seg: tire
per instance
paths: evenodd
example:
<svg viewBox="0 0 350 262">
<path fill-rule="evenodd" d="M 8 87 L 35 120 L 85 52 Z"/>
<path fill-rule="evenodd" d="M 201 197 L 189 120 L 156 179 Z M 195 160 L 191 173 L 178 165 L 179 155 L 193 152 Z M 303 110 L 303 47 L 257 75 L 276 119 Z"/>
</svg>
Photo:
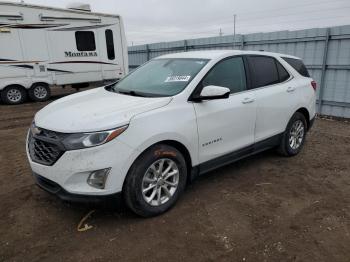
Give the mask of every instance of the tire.
<svg viewBox="0 0 350 262">
<path fill-rule="evenodd" d="M 22 86 L 17 85 L 7 86 L 4 90 L 1 91 L 1 97 L 2 101 L 6 104 L 13 105 L 20 104 L 26 101 L 27 95 L 26 91 L 25 90 Z"/>
<path fill-rule="evenodd" d="M 145 217 L 150 217 L 162 214 L 174 206 L 178 199 L 185 189 L 187 178 L 187 166 L 184 157 L 176 148 L 166 145 L 159 144 L 152 147 L 145 151 L 134 163 L 130 169 L 126 178 L 123 189 L 124 200 L 128 208 L 138 215 Z M 157 170 L 159 172 L 161 163 L 163 163 L 162 172 L 163 170 L 164 179 L 162 179 L 160 175 L 157 179 Z M 167 175 L 164 175 L 165 171 L 172 166 Z M 167 179 L 166 178 L 169 174 L 174 174 Z M 160 199 L 158 197 L 160 191 Z"/>
<path fill-rule="evenodd" d="M 44 83 L 36 83 L 29 89 L 28 93 L 31 100 L 37 102 L 43 102 L 48 100 L 51 96 L 51 91 L 48 85 Z"/>
<path fill-rule="evenodd" d="M 278 150 L 278 151 L 281 155 L 289 157 L 297 155 L 302 149 L 303 146 L 305 142 L 305 140 L 307 129 L 307 123 L 305 117 L 302 113 L 296 112 L 292 117 L 289 122 L 285 131 L 283 134 Z"/>
</svg>

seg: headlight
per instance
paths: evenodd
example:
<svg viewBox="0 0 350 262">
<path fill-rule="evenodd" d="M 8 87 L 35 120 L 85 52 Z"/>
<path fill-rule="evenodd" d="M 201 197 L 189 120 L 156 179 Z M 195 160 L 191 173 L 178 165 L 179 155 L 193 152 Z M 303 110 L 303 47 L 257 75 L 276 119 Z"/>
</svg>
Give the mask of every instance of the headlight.
<svg viewBox="0 0 350 262">
<path fill-rule="evenodd" d="M 67 150 L 73 150 L 86 148 L 98 146 L 106 143 L 112 140 L 121 134 L 127 129 L 128 125 L 121 127 L 112 130 L 90 133 L 83 133 L 71 134 L 66 137 L 62 142 Z"/>
<path fill-rule="evenodd" d="M 33 135 L 37 135 L 40 134 L 41 131 L 40 130 L 35 124 L 35 121 L 33 120 L 30 127 L 30 130 Z"/>
</svg>

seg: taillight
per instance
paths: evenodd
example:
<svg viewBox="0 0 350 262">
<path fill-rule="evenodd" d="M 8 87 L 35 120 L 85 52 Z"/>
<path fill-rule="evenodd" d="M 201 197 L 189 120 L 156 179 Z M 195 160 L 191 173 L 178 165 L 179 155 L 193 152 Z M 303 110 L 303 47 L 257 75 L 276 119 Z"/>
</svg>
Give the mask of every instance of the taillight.
<svg viewBox="0 0 350 262">
<path fill-rule="evenodd" d="M 317 84 L 316 81 L 312 80 L 314 81 L 311 81 L 311 85 L 314 90 L 315 92 L 317 88 Z"/>
</svg>

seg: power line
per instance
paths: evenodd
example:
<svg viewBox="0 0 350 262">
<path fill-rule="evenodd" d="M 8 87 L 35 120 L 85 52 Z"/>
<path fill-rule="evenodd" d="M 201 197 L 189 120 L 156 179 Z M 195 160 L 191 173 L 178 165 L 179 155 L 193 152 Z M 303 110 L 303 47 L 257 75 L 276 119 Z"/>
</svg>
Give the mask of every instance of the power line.
<svg viewBox="0 0 350 262">
<path fill-rule="evenodd" d="M 190 35 L 211 34 L 217 34 L 217 29 L 212 29 L 214 30 L 210 30 L 197 32 L 191 31 L 193 32 L 179 31 L 159 31 L 153 30 L 145 31 L 129 31 L 128 34 L 140 34 L 145 33 L 150 35 L 153 34 L 175 34 Z M 297 23 L 302 22 L 308 21 L 327 20 L 332 20 L 342 18 L 347 18 L 350 16 L 345 15 L 344 16 L 340 16 L 334 17 L 335 16 L 328 17 L 312 18 L 300 19 L 296 19 L 284 21 L 278 21 L 278 24 L 283 24 L 293 22 Z M 253 25 L 244 25 L 244 23 L 240 24 L 239 28 L 243 28 L 260 27 L 272 26 L 273 24 L 269 23 L 263 24 L 259 23 L 258 25 L 251 24 Z M 230 25 L 225 26 L 221 27 L 221 29 L 230 28 Z"/>
<path fill-rule="evenodd" d="M 289 10 L 301 7 L 308 6 L 313 6 L 317 5 L 317 6 L 325 4 L 331 4 L 343 2 L 349 3 L 349 0 L 335 0 L 331 1 L 327 0 L 329 1 L 315 2 L 306 4 L 298 5 L 294 5 L 290 7 L 286 7 L 275 9 L 268 9 L 250 12 L 238 12 L 236 13 L 242 17 L 245 17 L 246 15 L 250 15 L 273 12 L 274 11 L 289 11 Z M 321 12 L 330 10 L 330 8 L 326 8 L 326 9 L 317 10 L 313 11 L 298 11 L 298 13 L 308 13 L 313 12 L 311 13 L 317 12 Z M 211 24 L 210 20 L 209 18 L 209 22 L 208 19 L 205 21 L 192 23 L 192 25 L 207 24 Z M 226 21 L 228 22 L 232 22 L 232 18 L 226 18 L 224 19 L 219 19 L 214 21 L 217 22 L 222 22 Z M 338 8 L 334 8 L 334 10 L 340 10 L 343 8 L 341 7 L 336 7 Z"/>
<path fill-rule="evenodd" d="M 275 26 L 275 21 L 271 21 L 271 23 L 263 23 L 259 22 L 278 18 L 282 18 L 291 17 L 300 14 L 312 14 L 325 12 L 334 11 L 341 11 L 348 10 L 350 6 L 345 6 L 343 7 L 337 7 L 318 10 L 305 11 L 301 11 L 294 14 L 289 13 L 271 16 L 269 18 L 265 13 L 265 17 L 254 17 L 253 19 L 245 17 L 239 19 L 240 24 L 239 29 L 244 29 L 255 28 L 258 32 L 260 28 L 270 26 L 270 27 Z M 220 26 L 220 31 L 219 35 L 223 35 L 223 29 L 228 28 L 232 28 L 232 23 L 232 18 L 228 19 L 222 19 L 211 22 L 211 28 L 213 23 L 213 22 L 217 23 L 217 28 L 211 30 L 191 32 L 187 31 L 178 31 L 174 30 L 170 31 L 145 30 L 141 31 L 129 31 L 129 33 L 134 34 L 148 34 L 149 36 L 163 34 L 191 35 L 208 35 L 212 36 L 217 35 L 218 30 Z M 347 14 L 343 16 L 324 16 L 316 18 L 310 18 L 302 19 L 298 18 L 294 19 L 289 19 L 285 21 L 280 19 L 276 22 L 279 24 L 292 23 L 299 23 L 307 21 L 316 21 L 321 20 L 330 21 L 335 19 L 344 18 L 350 18 Z M 238 13 L 243 14 L 251 15 L 255 13 L 261 14 L 262 12 L 275 11 L 283 10 L 288 12 L 292 8 L 297 8 L 305 6 L 313 6 L 317 4 L 317 6 L 331 2 L 327 1 L 324 1 L 322 2 L 315 2 L 306 4 L 296 5 L 290 8 L 288 7 L 271 9 L 267 9 L 259 11 L 254 12 Z M 341 0 L 339 1 L 335 0 L 330 3 L 334 4 L 335 3 L 347 2 L 350 0 Z M 218 23 L 220 21 L 226 21 L 227 23 L 222 24 Z M 204 24 L 202 23 L 191 23 L 193 25 Z M 289 26 L 285 29 L 295 28 Z M 236 32 L 234 24 L 234 36 Z M 259 23 L 255 26 L 254 22 Z M 233 21 L 235 23 L 235 18 L 234 16 Z M 247 25 L 248 21 L 251 25 Z"/>
<path fill-rule="evenodd" d="M 242 12 L 238 12 L 239 15 L 250 14 L 254 14 L 264 12 L 269 12 L 282 11 L 288 9 L 288 10 L 293 9 L 300 8 L 298 7 L 313 6 L 317 6 L 325 4 L 332 4 L 342 2 L 350 2 L 347 0 L 335 0 L 329 1 L 329 0 L 327 1 L 320 1 L 304 4 L 294 4 L 291 6 L 286 7 L 286 6 L 278 8 L 270 9 L 264 9 L 257 11 Z"/>
<path fill-rule="evenodd" d="M 339 16 L 335 17 L 334 16 L 330 17 L 310 18 L 294 20 L 280 21 L 278 21 L 278 24 L 290 23 L 292 22 L 296 23 L 308 21 L 326 20 L 332 20 L 342 18 L 349 18 L 348 14 L 343 16 Z M 260 24 L 260 23 L 257 25 L 239 26 L 244 28 L 247 27 L 253 27 L 270 26 L 274 24 Z M 229 28 L 229 26 L 226 27 Z"/>
<path fill-rule="evenodd" d="M 345 7 L 329 8 L 325 10 L 321 10 L 307 11 L 303 11 L 296 13 L 299 14 L 297 15 L 307 13 L 305 14 L 316 13 L 323 12 L 336 11 L 340 10 L 349 9 L 350 7 L 350 6 L 343 6 Z M 241 21 L 257 21 L 276 18 L 281 17 L 291 16 L 295 16 L 297 14 L 293 13 L 295 14 L 283 14 L 275 16 L 268 17 L 254 18 L 253 20 L 250 18 L 243 18 L 239 20 Z M 232 22 L 232 19 L 231 20 Z"/>
</svg>

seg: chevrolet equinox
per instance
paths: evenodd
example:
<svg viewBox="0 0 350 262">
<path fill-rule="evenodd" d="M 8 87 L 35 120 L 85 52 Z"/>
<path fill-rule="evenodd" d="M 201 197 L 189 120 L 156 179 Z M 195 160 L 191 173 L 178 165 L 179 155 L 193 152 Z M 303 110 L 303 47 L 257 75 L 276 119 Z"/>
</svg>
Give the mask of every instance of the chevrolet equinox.
<svg viewBox="0 0 350 262">
<path fill-rule="evenodd" d="M 53 102 L 36 114 L 27 136 L 27 154 L 36 183 L 45 190 L 69 201 L 93 201 L 111 197 L 120 197 L 133 212 L 145 217 L 161 214 L 173 206 L 183 192 L 188 181 L 197 176 L 256 153 L 275 147 L 279 153 L 285 156 L 296 156 L 304 145 L 306 133 L 311 127 L 315 117 L 316 84 L 311 78 L 301 59 L 288 55 L 264 52 L 244 51 L 200 51 L 165 55 L 149 61 L 118 82 L 111 85 L 71 95 Z"/>
</svg>

